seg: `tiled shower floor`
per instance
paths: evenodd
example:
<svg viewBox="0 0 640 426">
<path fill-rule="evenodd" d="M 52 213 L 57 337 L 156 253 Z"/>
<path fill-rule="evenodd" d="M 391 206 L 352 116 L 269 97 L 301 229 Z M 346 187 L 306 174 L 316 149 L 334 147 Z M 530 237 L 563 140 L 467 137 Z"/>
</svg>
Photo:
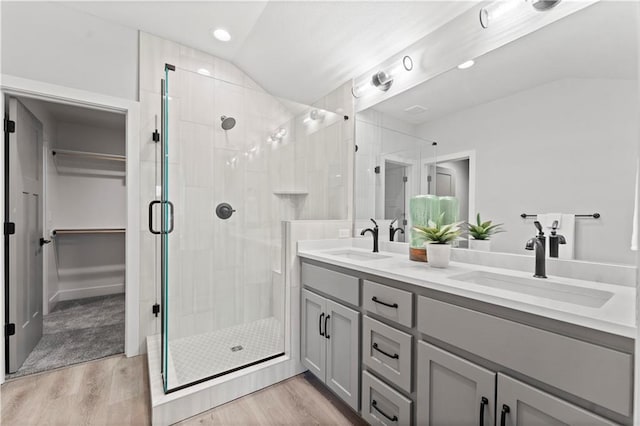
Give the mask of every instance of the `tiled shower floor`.
<svg viewBox="0 0 640 426">
<path fill-rule="evenodd" d="M 169 341 L 169 355 L 168 377 L 169 389 L 181 386 L 225 372 L 284 352 L 283 323 L 272 317 L 253 322 L 207 333 Z"/>
</svg>

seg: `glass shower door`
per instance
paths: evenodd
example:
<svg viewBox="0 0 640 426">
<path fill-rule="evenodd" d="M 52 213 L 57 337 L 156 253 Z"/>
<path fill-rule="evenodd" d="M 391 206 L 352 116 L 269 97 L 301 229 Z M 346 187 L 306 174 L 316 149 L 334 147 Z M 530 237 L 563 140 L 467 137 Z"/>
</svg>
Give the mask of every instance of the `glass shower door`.
<svg viewBox="0 0 640 426">
<path fill-rule="evenodd" d="M 160 217 L 161 221 L 162 366 L 165 392 L 170 392 L 284 355 L 284 280 L 278 278 L 279 244 L 281 226 L 272 192 L 268 162 L 285 151 L 266 149 L 269 135 L 274 133 L 274 124 L 284 118 L 265 119 L 279 102 L 262 91 L 176 67 L 165 69 L 162 100 L 161 175 Z"/>
</svg>

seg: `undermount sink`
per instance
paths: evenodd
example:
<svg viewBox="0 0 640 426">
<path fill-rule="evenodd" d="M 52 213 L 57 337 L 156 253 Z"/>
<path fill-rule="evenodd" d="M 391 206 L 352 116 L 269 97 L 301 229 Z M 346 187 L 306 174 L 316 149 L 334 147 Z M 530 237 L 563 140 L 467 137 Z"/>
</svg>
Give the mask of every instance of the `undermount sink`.
<svg viewBox="0 0 640 426">
<path fill-rule="evenodd" d="M 500 289 L 552 300 L 593 308 L 598 308 L 604 305 L 613 295 L 611 292 L 563 284 L 546 279 L 516 277 L 512 276 L 482 271 L 475 271 L 452 276 L 449 279 L 476 284 L 482 286 Z"/>
<path fill-rule="evenodd" d="M 341 250 L 326 252 L 326 254 L 342 257 L 353 260 L 363 261 L 384 259 L 391 257 L 386 255 L 378 253 L 369 252 L 365 252 L 349 249 L 345 249 Z"/>
</svg>

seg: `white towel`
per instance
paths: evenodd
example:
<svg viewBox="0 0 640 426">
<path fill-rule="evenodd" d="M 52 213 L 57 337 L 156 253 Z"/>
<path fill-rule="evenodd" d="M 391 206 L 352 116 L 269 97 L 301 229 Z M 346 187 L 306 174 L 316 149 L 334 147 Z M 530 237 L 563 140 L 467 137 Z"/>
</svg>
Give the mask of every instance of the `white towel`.
<svg viewBox="0 0 640 426">
<path fill-rule="evenodd" d="M 553 223 L 556 219 L 558 222 L 557 234 L 565 236 L 566 244 L 559 245 L 559 258 L 564 259 L 574 259 L 575 253 L 575 214 L 551 213 L 547 214 L 539 214 L 536 216 L 545 229 L 545 233 L 547 237 L 547 254 L 549 251 L 549 238 Z"/>
<path fill-rule="evenodd" d="M 638 251 L 638 214 L 639 206 L 640 174 L 640 158 L 638 158 L 636 162 L 636 169 L 635 192 L 634 211 L 633 218 L 632 227 L 631 250 Z"/>
</svg>

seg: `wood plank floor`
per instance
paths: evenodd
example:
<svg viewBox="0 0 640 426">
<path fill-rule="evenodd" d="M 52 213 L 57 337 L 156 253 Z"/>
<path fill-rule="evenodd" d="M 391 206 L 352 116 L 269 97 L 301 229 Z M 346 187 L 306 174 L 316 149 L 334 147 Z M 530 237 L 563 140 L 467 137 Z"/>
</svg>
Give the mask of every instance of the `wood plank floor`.
<svg viewBox="0 0 640 426">
<path fill-rule="evenodd" d="M 115 356 L 49 372 L 20 378 L 6 382 L 0 389 L 0 423 L 4 426 L 43 425 L 150 425 L 150 411 L 146 356 L 127 358 L 123 356 Z M 359 417 L 309 374 L 303 374 L 183 421 L 180 425 L 286 425 L 317 424 L 334 425 L 365 424 Z"/>
</svg>

